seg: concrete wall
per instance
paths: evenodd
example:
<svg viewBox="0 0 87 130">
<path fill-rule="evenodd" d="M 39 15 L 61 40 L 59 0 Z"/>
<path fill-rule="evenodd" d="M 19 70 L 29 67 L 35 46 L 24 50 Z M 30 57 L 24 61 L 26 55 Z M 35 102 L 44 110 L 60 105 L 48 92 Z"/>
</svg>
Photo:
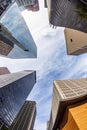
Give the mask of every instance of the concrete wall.
<svg viewBox="0 0 87 130">
<path fill-rule="evenodd" d="M 76 30 L 66 28 L 64 32 L 65 32 L 65 36 L 66 44 L 67 54 L 75 54 L 75 53 L 79 54 L 86 53 L 87 52 L 86 47 L 87 49 L 87 34 Z"/>
</svg>

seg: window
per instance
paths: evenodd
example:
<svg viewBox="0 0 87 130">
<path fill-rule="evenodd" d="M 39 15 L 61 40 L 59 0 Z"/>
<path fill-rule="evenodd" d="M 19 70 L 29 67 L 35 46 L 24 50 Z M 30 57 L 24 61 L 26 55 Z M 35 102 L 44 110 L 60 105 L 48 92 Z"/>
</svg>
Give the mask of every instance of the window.
<svg viewBox="0 0 87 130">
<path fill-rule="evenodd" d="M 70 39 L 71 42 L 74 42 L 72 41 L 74 40 Z"/>
</svg>

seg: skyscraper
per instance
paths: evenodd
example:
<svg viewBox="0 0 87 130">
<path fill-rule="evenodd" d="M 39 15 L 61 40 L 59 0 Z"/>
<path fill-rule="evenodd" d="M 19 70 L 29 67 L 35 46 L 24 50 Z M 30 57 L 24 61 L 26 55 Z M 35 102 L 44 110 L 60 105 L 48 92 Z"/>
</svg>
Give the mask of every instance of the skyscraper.
<svg viewBox="0 0 87 130">
<path fill-rule="evenodd" d="M 18 114 L 14 120 L 10 128 L 10 130 L 33 130 L 35 120 L 36 114 L 36 102 L 32 101 L 25 101 L 25 102 L 22 107 Z"/>
<path fill-rule="evenodd" d="M 8 9 L 15 1 L 16 0 L 0 0 L 0 19 L 3 15 Z"/>
<path fill-rule="evenodd" d="M 28 27 L 27 26 L 25 21 L 24 20 L 23 16 L 22 16 L 20 11 L 16 3 L 14 3 L 8 10 L 4 15 L 4 18 L 3 16 L 0 22 L 9 30 L 12 35 L 18 42 L 17 41 L 15 45 L 14 43 L 14 46 L 12 50 L 7 56 L 9 58 L 16 58 L 14 59 L 19 58 L 36 58 L 37 56 L 37 48 L 33 38 L 30 32 Z M 10 34 L 9 37 L 11 38 Z M 19 42 L 20 44 L 17 43 Z"/>
<path fill-rule="evenodd" d="M 44 0 L 44 7 L 47 8 L 47 0 Z"/>
<path fill-rule="evenodd" d="M 16 0 L 16 1 L 18 5 L 18 6 L 22 6 L 33 5 L 35 2 L 35 0 Z"/>
<path fill-rule="evenodd" d="M 66 28 L 64 31 L 65 35 L 66 46 L 67 50 L 67 54 L 70 55 L 77 55 L 85 53 L 87 53 L 87 34 L 76 30 Z"/>
<path fill-rule="evenodd" d="M 10 50 L 11 52 L 14 47 L 14 43 L 15 44 L 21 48 L 22 50 L 27 51 L 29 50 L 25 47 L 18 41 L 13 37 L 7 28 L 0 23 L 0 54 L 4 55 L 8 55 L 10 52 Z"/>
<path fill-rule="evenodd" d="M 24 71 L 10 74 L 1 75 L 0 78 L 0 119 L 2 123 L 3 121 L 3 125 L 4 125 L 8 127 L 10 126 L 17 115 L 19 111 L 24 103 L 27 97 L 34 85 L 36 81 L 36 75 L 35 71 L 29 71 L 28 70 Z"/>
<path fill-rule="evenodd" d="M 0 67 L 0 75 L 9 74 L 10 72 L 7 67 Z"/>
<path fill-rule="evenodd" d="M 52 115 L 52 111 L 50 114 L 50 119 L 47 123 L 47 130 L 52 130 L 53 124 Z"/>
<path fill-rule="evenodd" d="M 67 120 L 68 115 L 69 117 L 69 113 L 71 110 L 68 108 L 72 108 L 72 114 L 74 114 L 71 116 L 75 116 L 74 115 L 75 114 L 73 109 L 74 109 L 75 106 L 78 113 L 78 109 L 79 111 L 79 113 L 81 112 L 80 110 L 82 110 L 82 108 L 82 106 L 84 107 L 86 106 L 87 102 L 87 78 L 83 78 L 81 79 L 65 80 L 60 80 L 54 81 L 53 94 L 52 102 L 52 106 L 50 120 L 49 126 L 48 129 L 51 125 L 52 126 L 50 130 L 67 130 L 65 129 L 70 130 L 72 130 L 72 125 L 71 125 L 73 120 L 74 122 L 77 126 L 80 125 L 76 120 L 76 119 L 80 121 L 80 119 L 81 115 L 79 114 L 79 116 L 77 119 L 77 116 L 71 120 Z M 85 117 L 84 115 L 84 117 L 81 121 L 84 126 L 85 126 L 85 123 L 87 123 L 87 109 L 85 114 L 84 112 Z M 64 128 L 67 123 L 67 127 L 66 129 Z M 80 107 L 81 109 L 80 109 L 77 108 Z M 86 127 L 87 129 L 87 124 Z M 82 105 L 81 107 L 80 105 L 81 105 Z M 79 129 L 78 127 L 77 129 Z M 82 128 L 81 130 L 83 130 Z M 76 129 L 76 126 L 75 127 Z"/>
<path fill-rule="evenodd" d="M 50 24 L 54 25 L 55 26 L 60 26 L 69 28 L 74 29 L 85 32 L 87 33 L 87 16 L 86 18 L 87 14 L 86 15 L 87 9 L 85 4 L 84 4 L 79 0 L 48 0 L 48 6 L 49 20 Z"/>
</svg>

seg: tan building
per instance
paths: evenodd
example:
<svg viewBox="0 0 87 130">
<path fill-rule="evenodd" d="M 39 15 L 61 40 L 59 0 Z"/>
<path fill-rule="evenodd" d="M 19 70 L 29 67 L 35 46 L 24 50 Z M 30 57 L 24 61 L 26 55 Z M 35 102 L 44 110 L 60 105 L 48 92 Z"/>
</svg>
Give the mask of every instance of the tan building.
<svg viewBox="0 0 87 130">
<path fill-rule="evenodd" d="M 84 53 L 86 53 L 87 51 L 87 33 L 83 33 L 83 32 L 71 29 L 67 28 L 65 28 L 65 31 L 64 29 L 66 43 L 67 53 L 69 55 L 78 55 Z"/>
<path fill-rule="evenodd" d="M 78 104 L 71 106 L 68 107 L 64 115 L 63 120 L 60 126 L 60 129 L 63 130 L 86 130 L 87 128 L 87 100 L 84 102 L 82 102 Z"/>
<path fill-rule="evenodd" d="M 86 130 L 87 128 L 87 78 L 81 78 L 83 79 L 66 80 L 60 80 L 54 81 L 53 94 L 52 102 L 51 115 L 48 128 L 47 130 L 49 130 L 50 125 L 51 126 L 50 130 Z"/>
</svg>

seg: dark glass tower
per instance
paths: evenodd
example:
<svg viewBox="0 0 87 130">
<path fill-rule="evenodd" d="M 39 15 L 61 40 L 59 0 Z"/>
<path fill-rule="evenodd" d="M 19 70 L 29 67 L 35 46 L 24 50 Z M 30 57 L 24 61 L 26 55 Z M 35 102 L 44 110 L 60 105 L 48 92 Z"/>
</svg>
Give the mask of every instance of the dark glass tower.
<svg viewBox="0 0 87 130">
<path fill-rule="evenodd" d="M 87 10 L 87 5 L 84 4 L 80 1 L 82 0 L 48 0 L 47 4 L 48 3 L 49 20 L 50 23 L 55 26 L 60 26 L 69 28 L 74 29 L 85 32 L 87 33 L 87 12 L 86 14 Z"/>
<path fill-rule="evenodd" d="M 24 103 L 27 97 L 34 85 L 36 81 L 36 72 L 34 71 L 24 71 L 16 73 L 15 73 L 3 75 L 0 76 L 0 118 L 3 123 L 4 124 L 8 126 L 8 127 L 10 126 L 17 115 L 20 109 Z"/>
<path fill-rule="evenodd" d="M 9 7 L 13 4 L 15 0 L 0 0 L 0 17 L 6 12 Z"/>
<path fill-rule="evenodd" d="M 4 55 L 8 55 L 13 48 L 14 48 L 14 44 L 15 44 L 21 48 L 22 50 L 27 51 L 29 50 L 23 46 L 19 41 L 14 38 L 16 37 L 13 37 L 11 33 L 9 31 L 1 22 L 0 24 L 0 47 L 1 45 L 0 50 L 0 54 Z"/>
<path fill-rule="evenodd" d="M 35 120 L 36 114 L 36 102 L 32 101 L 25 101 L 25 102 L 22 107 L 17 116 L 14 120 L 10 128 L 10 130 L 33 130 Z"/>
</svg>

